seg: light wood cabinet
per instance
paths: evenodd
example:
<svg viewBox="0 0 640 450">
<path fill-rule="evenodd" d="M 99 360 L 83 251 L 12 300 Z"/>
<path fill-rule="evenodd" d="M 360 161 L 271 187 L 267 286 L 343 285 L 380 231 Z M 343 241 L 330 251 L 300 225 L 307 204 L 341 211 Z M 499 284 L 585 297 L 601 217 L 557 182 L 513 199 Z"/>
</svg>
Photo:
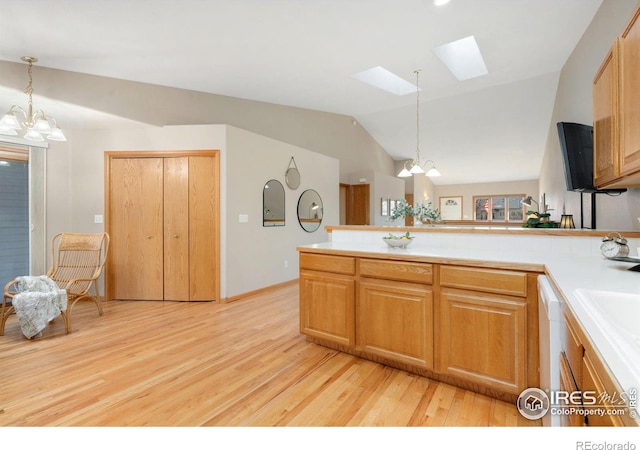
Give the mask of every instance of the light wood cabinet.
<svg viewBox="0 0 640 450">
<path fill-rule="evenodd" d="M 560 361 L 561 377 L 560 390 L 573 394 L 573 399 L 580 398 L 580 402 L 574 401 L 569 404 L 565 401 L 559 401 L 558 407 L 573 407 L 574 413 L 563 415 L 560 422 L 564 426 L 610 426 L 637 425 L 625 409 L 623 414 L 608 414 L 607 410 L 625 407 L 622 396 L 608 372 L 604 364 L 597 355 L 568 307 L 564 305 L 563 319 L 561 323 L 562 351 L 560 355 Z"/>
<path fill-rule="evenodd" d="M 358 349 L 375 355 L 420 367 L 429 369 L 433 369 L 433 296 L 430 286 L 424 284 L 401 282 L 363 277 L 359 284 L 356 327 L 357 331 L 356 344 Z"/>
<path fill-rule="evenodd" d="M 594 78 L 593 85 L 594 153 L 594 185 L 599 188 L 619 188 L 640 186 L 640 103 L 638 99 L 640 91 L 640 4 L 625 30 L 614 43 Z"/>
<path fill-rule="evenodd" d="M 620 130 L 620 175 L 627 176 L 640 172 L 640 122 L 640 104 L 638 100 L 640 93 L 640 5 L 634 13 L 629 24 L 619 39 L 619 65 Z M 639 182 L 637 176 L 632 181 Z"/>
<path fill-rule="evenodd" d="M 300 292 L 300 333 L 338 344 L 347 348 L 354 348 L 355 341 L 355 258 L 329 255 L 300 253 L 300 268 L 299 286 Z"/>
<path fill-rule="evenodd" d="M 538 354 L 536 274 L 521 271 L 431 263 L 393 258 L 337 255 L 329 253 L 300 252 L 300 331 L 315 342 L 369 359 L 507 400 L 514 399 L 526 387 L 538 385 Z"/>
<path fill-rule="evenodd" d="M 348 347 L 354 347 L 355 343 L 355 282 L 352 277 L 335 274 L 327 275 L 303 270 L 300 275 L 300 333 L 336 343 Z"/>
<path fill-rule="evenodd" d="M 174 154 L 165 156 L 155 153 L 107 152 L 105 162 L 106 172 L 106 228 L 111 237 L 110 257 L 107 265 L 106 290 L 108 299 L 201 301 L 217 300 L 219 294 L 218 243 L 218 167 L 217 152 L 192 153 L 188 155 Z"/>
<path fill-rule="evenodd" d="M 568 361 L 564 353 L 559 354 L 560 362 L 560 383 L 559 385 L 560 391 L 569 393 L 578 392 L 578 388 L 574 378 L 573 377 Z M 561 426 L 585 426 L 584 415 L 581 411 L 583 406 L 574 404 L 572 405 L 555 405 L 560 409 L 566 406 L 566 410 L 560 417 L 560 422 Z"/>
<path fill-rule="evenodd" d="M 439 348 L 440 372 L 476 382 L 502 391 L 518 394 L 527 387 L 527 340 L 526 303 L 521 300 L 493 294 L 447 288 L 443 288 L 440 297 Z"/>
<path fill-rule="evenodd" d="M 593 87 L 594 153 L 594 186 L 603 186 L 616 180 L 620 175 L 619 160 L 618 123 L 618 48 L 617 40 L 607 55 L 594 80 Z"/>
</svg>

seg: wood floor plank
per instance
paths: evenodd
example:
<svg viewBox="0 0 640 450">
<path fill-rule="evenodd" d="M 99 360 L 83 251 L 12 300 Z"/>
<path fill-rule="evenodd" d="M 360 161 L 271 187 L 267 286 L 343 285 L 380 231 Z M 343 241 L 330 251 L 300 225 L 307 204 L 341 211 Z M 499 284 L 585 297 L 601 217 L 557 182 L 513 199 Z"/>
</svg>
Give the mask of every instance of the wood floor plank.
<svg viewBox="0 0 640 450">
<path fill-rule="evenodd" d="M 98 316 L 95 305 L 80 302 L 74 309 L 71 334 L 65 335 L 62 320 L 53 321 L 38 339 L 28 340 L 22 336 L 17 318 L 8 318 L 4 336 L 0 336 L 0 426 L 401 426 L 535 426 L 541 423 L 522 418 L 513 405 L 307 342 L 299 332 L 298 285 L 290 284 L 227 304 L 167 302 L 104 302 L 104 316 Z"/>
</svg>

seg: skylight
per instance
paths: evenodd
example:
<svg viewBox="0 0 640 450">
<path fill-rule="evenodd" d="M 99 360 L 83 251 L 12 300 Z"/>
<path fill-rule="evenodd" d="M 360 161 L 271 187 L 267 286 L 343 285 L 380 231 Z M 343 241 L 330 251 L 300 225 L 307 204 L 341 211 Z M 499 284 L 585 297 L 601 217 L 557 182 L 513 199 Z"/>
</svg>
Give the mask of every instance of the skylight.
<svg viewBox="0 0 640 450">
<path fill-rule="evenodd" d="M 377 66 L 352 75 L 355 78 L 363 82 L 396 95 L 401 96 L 417 92 L 417 89 L 415 85 L 387 70 L 380 66 Z"/>
<path fill-rule="evenodd" d="M 461 81 L 481 76 L 488 74 L 488 71 L 474 36 L 470 36 L 465 38 L 442 45 L 433 49 L 433 51 L 457 79 Z"/>
</svg>

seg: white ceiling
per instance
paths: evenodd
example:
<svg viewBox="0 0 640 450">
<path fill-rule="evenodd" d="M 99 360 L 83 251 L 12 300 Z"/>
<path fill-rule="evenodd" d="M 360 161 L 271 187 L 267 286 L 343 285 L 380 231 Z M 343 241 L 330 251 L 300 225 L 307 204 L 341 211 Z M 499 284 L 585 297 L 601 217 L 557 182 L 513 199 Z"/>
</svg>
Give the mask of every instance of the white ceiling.
<svg viewBox="0 0 640 450">
<path fill-rule="evenodd" d="M 24 55 L 38 56 L 41 66 L 338 113 L 352 116 L 396 159 L 412 159 L 416 145 L 416 94 L 398 97 L 355 80 L 351 75 L 379 64 L 410 82 L 415 82 L 414 70 L 420 69 L 420 151 L 423 158 L 434 160 L 443 175 L 435 184 L 537 179 L 550 124 L 559 72 L 603 0 L 453 0 L 445 7 L 435 7 L 432 0 L 33 0 L 0 0 L 0 60 L 16 62 Z M 433 47 L 474 34 L 489 70 L 489 75 L 461 82 L 455 79 L 432 52 Z M 0 110 L 12 105 L 0 73 Z M 65 124 L 64 114 L 72 115 L 76 105 L 66 105 L 56 111 L 58 121 Z M 107 118 L 105 114 L 83 110 L 83 115 L 93 121 Z"/>
</svg>

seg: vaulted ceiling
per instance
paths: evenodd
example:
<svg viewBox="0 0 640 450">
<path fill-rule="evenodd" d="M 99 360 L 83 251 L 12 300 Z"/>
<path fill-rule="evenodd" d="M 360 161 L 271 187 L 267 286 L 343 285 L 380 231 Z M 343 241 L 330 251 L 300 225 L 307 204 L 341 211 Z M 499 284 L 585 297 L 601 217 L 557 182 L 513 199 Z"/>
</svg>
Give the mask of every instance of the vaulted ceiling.
<svg viewBox="0 0 640 450">
<path fill-rule="evenodd" d="M 357 81 L 351 75 L 378 65 L 415 84 L 415 70 L 420 68 L 420 151 L 423 158 L 434 160 L 443 175 L 435 184 L 536 179 L 539 174 L 560 71 L 603 0 L 453 0 L 439 8 L 430 0 L 134 0 L 87 1 L 75 0 L 1 0 L 0 5 L 0 60 L 16 62 L 25 54 L 39 57 L 39 66 L 312 109 L 353 116 L 395 160 L 414 158 L 416 146 L 416 93 L 397 96 Z M 433 53 L 432 48 L 473 34 L 489 71 L 485 76 L 459 82 Z M 0 73 L 0 109 L 9 108 L 16 93 L 3 87 Z M 83 106 L 71 104 L 55 111 L 62 122 Z M 108 114 L 82 112 L 87 121 L 108 120 Z M 84 126 L 75 119 L 74 126 Z"/>
</svg>

